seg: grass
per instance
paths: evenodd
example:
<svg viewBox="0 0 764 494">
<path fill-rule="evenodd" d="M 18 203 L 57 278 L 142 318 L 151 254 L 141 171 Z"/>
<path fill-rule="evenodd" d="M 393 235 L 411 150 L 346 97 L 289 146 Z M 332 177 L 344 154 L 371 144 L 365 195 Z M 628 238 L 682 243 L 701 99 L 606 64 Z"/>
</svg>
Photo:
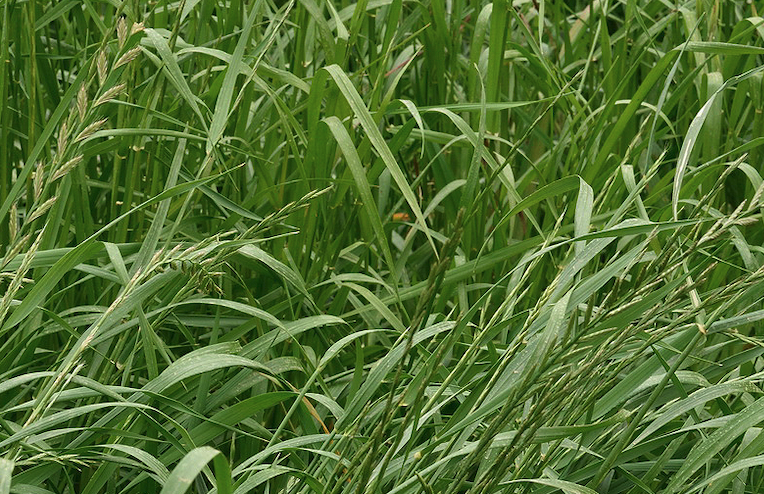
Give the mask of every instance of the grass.
<svg viewBox="0 0 764 494">
<path fill-rule="evenodd" d="M 0 0 L 0 392 L 0 494 L 193 492 L 310 494 L 667 493 L 759 493 L 764 485 L 764 400 L 762 166 L 764 136 L 764 4 L 760 2 L 609 0 L 587 2 L 423 0 L 295 1 L 33 1 Z"/>
</svg>

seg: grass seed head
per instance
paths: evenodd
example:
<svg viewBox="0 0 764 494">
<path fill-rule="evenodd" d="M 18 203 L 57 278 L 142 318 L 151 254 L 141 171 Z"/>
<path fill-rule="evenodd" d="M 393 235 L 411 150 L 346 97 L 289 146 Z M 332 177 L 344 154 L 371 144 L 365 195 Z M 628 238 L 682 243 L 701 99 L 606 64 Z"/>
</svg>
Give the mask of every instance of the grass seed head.
<svg viewBox="0 0 764 494">
<path fill-rule="evenodd" d="M 100 85 L 103 85 L 107 77 L 108 63 L 105 49 L 101 49 L 98 54 L 96 63 L 97 65 L 97 72 Z"/>
<path fill-rule="evenodd" d="M 764 182 L 762 182 L 757 189 L 752 198 L 749 204 L 749 212 L 756 208 L 760 207 L 761 198 L 764 193 Z"/>
<path fill-rule="evenodd" d="M 142 32 L 145 30 L 143 22 L 137 22 L 139 23 L 134 23 L 131 28 L 130 33 L 131 36 L 137 33 Z"/>
<path fill-rule="evenodd" d="M 55 203 L 58 198 L 54 196 L 47 200 L 35 209 L 30 216 L 27 221 L 31 222 L 39 218 L 45 214 Z"/>
<path fill-rule="evenodd" d="M 14 242 L 18 234 L 18 214 L 17 205 L 15 201 L 10 207 L 9 216 L 9 243 L 11 246 Z"/>
<path fill-rule="evenodd" d="M 10 242 L 11 248 L 6 254 L 0 267 L 4 268 L 11 260 L 23 250 L 24 250 L 29 241 L 32 234 L 28 233 L 22 237 L 14 242 Z M 18 212 L 16 212 L 16 218 L 18 222 Z M 18 223 L 16 226 L 18 232 Z"/>
<path fill-rule="evenodd" d="M 58 169 L 54 173 L 50 179 L 51 182 L 55 182 L 55 181 L 69 173 L 73 168 L 83 160 L 83 155 L 80 155 L 68 161 Z"/>
<path fill-rule="evenodd" d="M 44 166 L 41 162 L 37 162 L 36 169 L 35 168 L 33 181 L 34 199 L 36 201 L 39 199 L 42 193 L 43 186 L 44 170 Z"/>
<path fill-rule="evenodd" d="M 61 124 L 59 129 L 57 141 L 57 160 L 61 159 L 68 143 L 69 136 L 68 131 L 68 125 L 66 121 Z"/>
<path fill-rule="evenodd" d="M 123 82 L 109 89 L 105 92 L 98 98 L 94 104 L 94 107 L 100 106 L 100 105 L 112 100 L 121 95 L 124 90 L 126 86 Z"/>
<path fill-rule="evenodd" d="M 97 121 L 93 123 L 88 126 L 75 138 L 75 142 L 79 142 L 86 139 L 91 136 L 96 132 L 101 129 L 108 119 L 104 118 Z"/>
<path fill-rule="evenodd" d="M 127 26 L 126 19 L 123 15 L 119 20 L 117 24 L 117 31 L 118 45 L 121 50 L 123 48 L 128 37 L 128 31 Z"/>
<path fill-rule="evenodd" d="M 84 121 L 87 109 L 88 98 L 87 93 L 86 85 L 84 83 L 78 92 L 77 101 L 77 108 L 79 116 L 81 122 Z"/>
<path fill-rule="evenodd" d="M 118 59 L 114 67 L 115 69 L 121 67 L 121 66 L 129 63 L 134 60 L 140 55 L 141 51 L 141 47 L 135 47 L 127 52 Z"/>
</svg>

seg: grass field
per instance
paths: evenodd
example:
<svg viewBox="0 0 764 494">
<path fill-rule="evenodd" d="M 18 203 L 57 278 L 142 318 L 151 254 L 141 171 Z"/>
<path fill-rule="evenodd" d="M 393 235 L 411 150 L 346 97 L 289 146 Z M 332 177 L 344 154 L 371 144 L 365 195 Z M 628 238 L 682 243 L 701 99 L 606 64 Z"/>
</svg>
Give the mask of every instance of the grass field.
<svg viewBox="0 0 764 494">
<path fill-rule="evenodd" d="M 197 493 L 327 494 L 658 493 L 764 493 L 764 39 L 764 2 L 709 0 L 420 0 L 109 0 L 0 0 L 0 494 Z"/>
</svg>

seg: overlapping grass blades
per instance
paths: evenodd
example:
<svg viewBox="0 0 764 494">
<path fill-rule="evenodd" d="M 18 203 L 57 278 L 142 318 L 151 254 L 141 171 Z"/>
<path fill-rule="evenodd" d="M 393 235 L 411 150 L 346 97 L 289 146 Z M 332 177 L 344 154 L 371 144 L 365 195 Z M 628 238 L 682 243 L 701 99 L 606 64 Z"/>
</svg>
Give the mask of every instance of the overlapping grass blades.
<svg viewBox="0 0 764 494">
<path fill-rule="evenodd" d="M 761 2 L 529 1 L 398 0 L 221 2 L 216 0 L 0 2 L 0 467 L 0 493 L 256 492 L 354 494 L 761 492 L 764 480 L 762 296 L 764 255 L 762 166 L 764 21 Z"/>
</svg>

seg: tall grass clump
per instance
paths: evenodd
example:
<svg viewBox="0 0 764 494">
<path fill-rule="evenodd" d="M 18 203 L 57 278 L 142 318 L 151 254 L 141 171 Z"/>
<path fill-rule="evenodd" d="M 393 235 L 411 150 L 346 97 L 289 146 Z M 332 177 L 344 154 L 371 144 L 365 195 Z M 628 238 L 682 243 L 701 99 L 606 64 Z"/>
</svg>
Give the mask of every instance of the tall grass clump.
<svg viewBox="0 0 764 494">
<path fill-rule="evenodd" d="M 198 493 L 243 494 L 743 493 L 764 493 L 764 33 L 763 2 L 612 0 L 553 2 L 542 0 L 326 0 L 2 1 L 0 12 L 0 494 Z"/>
</svg>

